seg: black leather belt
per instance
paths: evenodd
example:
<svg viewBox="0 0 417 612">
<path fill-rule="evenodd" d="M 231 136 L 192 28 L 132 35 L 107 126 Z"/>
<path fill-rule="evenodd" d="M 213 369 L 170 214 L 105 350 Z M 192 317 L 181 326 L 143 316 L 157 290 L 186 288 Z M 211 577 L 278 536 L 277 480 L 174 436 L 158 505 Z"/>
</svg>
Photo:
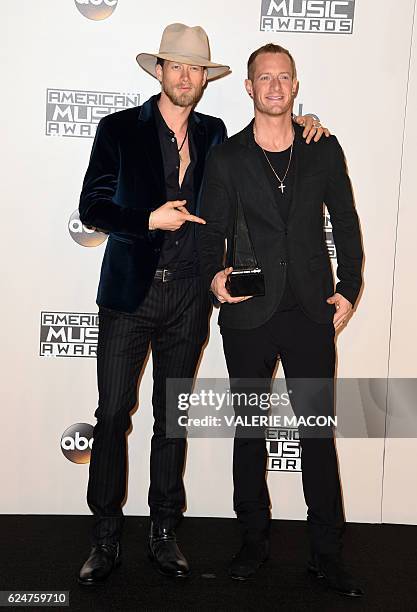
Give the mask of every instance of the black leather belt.
<svg viewBox="0 0 417 612">
<path fill-rule="evenodd" d="M 190 267 L 181 269 L 177 270 L 161 269 L 156 269 L 154 279 L 159 280 L 163 282 L 188 278 L 196 277 L 199 273 L 196 267 Z"/>
</svg>

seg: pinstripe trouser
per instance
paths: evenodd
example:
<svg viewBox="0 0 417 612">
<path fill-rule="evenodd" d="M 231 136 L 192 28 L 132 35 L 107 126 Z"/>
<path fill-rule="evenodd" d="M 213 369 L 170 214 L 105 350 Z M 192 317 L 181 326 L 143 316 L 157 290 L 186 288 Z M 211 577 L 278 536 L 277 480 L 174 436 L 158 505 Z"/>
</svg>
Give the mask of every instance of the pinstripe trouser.
<svg viewBox="0 0 417 612">
<path fill-rule="evenodd" d="M 154 387 L 152 396 L 154 424 L 151 446 L 149 503 L 151 518 L 157 524 L 172 529 L 180 520 L 185 503 L 185 492 L 182 478 L 186 447 L 186 438 L 167 438 L 165 434 L 166 414 L 166 378 L 193 378 L 202 348 L 207 336 L 208 326 L 209 296 L 199 277 L 164 282 L 155 279 L 145 299 L 136 312 L 131 314 L 100 307 L 97 367 L 99 397 L 90 466 L 87 500 L 94 515 L 93 540 L 100 543 L 120 540 L 123 521 L 122 505 L 126 495 L 126 476 L 127 458 L 126 433 L 131 423 L 130 412 L 136 404 L 138 380 L 150 346 L 152 351 Z"/>
</svg>

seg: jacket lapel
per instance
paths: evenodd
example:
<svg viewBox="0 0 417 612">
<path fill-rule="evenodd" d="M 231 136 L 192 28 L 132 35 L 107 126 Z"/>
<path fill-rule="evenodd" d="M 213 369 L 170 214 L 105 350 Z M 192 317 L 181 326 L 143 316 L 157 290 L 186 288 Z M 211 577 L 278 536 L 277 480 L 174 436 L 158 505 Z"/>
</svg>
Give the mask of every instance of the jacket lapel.
<svg viewBox="0 0 417 612">
<path fill-rule="evenodd" d="M 144 153 L 149 163 L 150 175 L 153 176 L 156 188 L 161 200 L 166 201 L 165 179 L 162 155 L 159 140 L 156 122 L 153 109 L 153 103 L 157 96 L 153 96 L 142 105 L 138 122 L 139 140 L 138 145 Z"/>
<path fill-rule="evenodd" d="M 293 161 L 295 168 L 294 174 L 293 195 L 288 218 L 288 223 L 290 223 L 299 205 L 300 180 L 302 180 L 302 174 L 303 176 L 306 161 L 305 158 L 305 146 L 314 146 L 314 144 L 306 145 L 302 135 L 303 130 L 299 125 L 294 125 L 295 137 L 294 144 Z"/>
<path fill-rule="evenodd" d="M 208 150 L 208 137 L 206 127 L 196 114 L 192 113 L 190 117 L 190 125 L 192 132 L 192 137 L 196 155 L 196 159 L 193 171 L 194 191 L 196 200 L 197 200 L 201 185 L 204 171 L 205 160 Z"/>
</svg>

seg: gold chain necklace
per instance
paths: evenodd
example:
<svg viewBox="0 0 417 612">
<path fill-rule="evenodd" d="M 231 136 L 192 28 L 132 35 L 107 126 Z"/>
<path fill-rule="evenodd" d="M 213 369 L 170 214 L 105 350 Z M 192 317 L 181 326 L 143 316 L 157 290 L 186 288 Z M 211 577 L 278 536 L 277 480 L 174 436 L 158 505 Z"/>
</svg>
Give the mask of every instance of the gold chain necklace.
<svg viewBox="0 0 417 612">
<path fill-rule="evenodd" d="M 273 173 L 279 182 L 280 184 L 277 188 L 281 190 L 282 195 L 286 186 L 284 182 L 289 170 L 291 163 L 293 150 L 294 138 L 294 131 L 293 133 L 293 140 L 291 145 L 288 165 L 282 180 L 278 175 L 271 163 L 267 155 L 265 150 L 257 143 L 261 149 Z M 253 130 L 254 134 L 255 141 L 256 143 L 256 131 L 254 126 Z"/>
</svg>

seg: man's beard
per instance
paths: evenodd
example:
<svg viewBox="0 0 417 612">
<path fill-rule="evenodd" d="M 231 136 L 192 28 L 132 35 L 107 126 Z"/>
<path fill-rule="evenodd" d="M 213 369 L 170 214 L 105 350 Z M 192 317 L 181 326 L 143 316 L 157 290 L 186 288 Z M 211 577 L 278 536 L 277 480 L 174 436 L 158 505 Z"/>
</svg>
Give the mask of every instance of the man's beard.
<svg viewBox="0 0 417 612">
<path fill-rule="evenodd" d="M 194 106 L 198 103 L 202 96 L 203 92 L 203 86 L 198 87 L 186 92 L 178 93 L 175 87 L 170 87 L 163 83 L 163 91 L 174 105 L 185 108 L 185 107 Z"/>
</svg>

